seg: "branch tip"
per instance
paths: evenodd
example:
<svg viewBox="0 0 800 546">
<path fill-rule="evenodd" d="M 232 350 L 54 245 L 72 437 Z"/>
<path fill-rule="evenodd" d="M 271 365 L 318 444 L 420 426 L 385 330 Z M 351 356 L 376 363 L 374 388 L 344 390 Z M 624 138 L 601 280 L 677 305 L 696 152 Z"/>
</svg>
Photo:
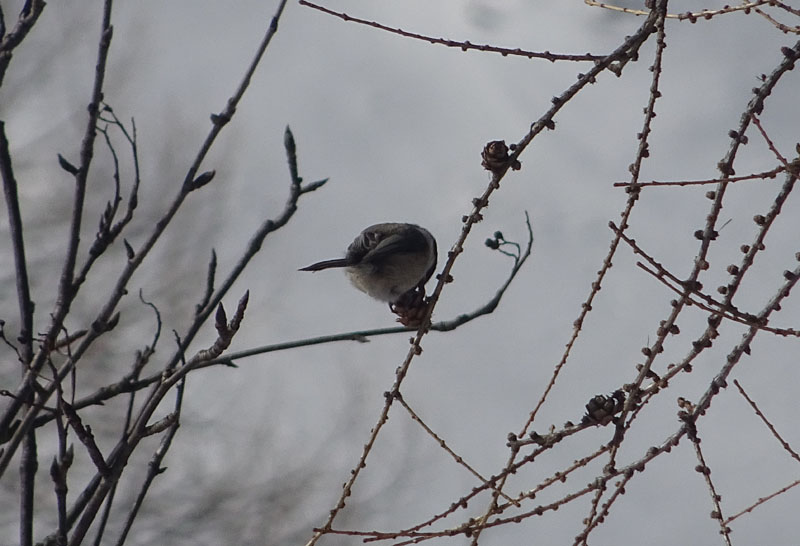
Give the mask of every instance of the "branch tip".
<svg viewBox="0 0 800 546">
<path fill-rule="evenodd" d="M 296 144 L 290 126 L 287 125 L 285 130 L 284 137 L 284 145 L 286 149 L 288 154 L 295 155 L 296 151 Z"/>
<path fill-rule="evenodd" d="M 79 169 L 66 159 L 61 153 L 57 154 L 59 164 L 63 170 L 74 176 L 79 173 Z"/>
<path fill-rule="evenodd" d="M 223 331 L 227 329 L 227 316 L 222 303 L 220 302 L 218 305 L 215 317 L 215 326 L 218 331 Z"/>
</svg>

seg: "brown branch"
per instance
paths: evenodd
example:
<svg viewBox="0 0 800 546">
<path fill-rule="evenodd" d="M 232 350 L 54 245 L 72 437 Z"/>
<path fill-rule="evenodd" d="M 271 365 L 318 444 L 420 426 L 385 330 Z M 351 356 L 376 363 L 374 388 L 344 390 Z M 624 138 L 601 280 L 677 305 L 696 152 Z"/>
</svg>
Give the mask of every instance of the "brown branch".
<svg viewBox="0 0 800 546">
<path fill-rule="evenodd" d="M 800 34 L 800 25 L 790 26 L 780 22 L 768 13 L 760 9 L 756 8 L 753 10 L 761 16 L 778 29 L 785 33 Z"/>
<path fill-rule="evenodd" d="M 453 458 L 456 463 L 463 467 L 471 474 L 481 482 L 486 484 L 487 480 L 461 457 L 457 454 L 447 445 L 446 441 L 433 431 L 411 407 L 407 403 L 401 394 L 398 391 L 396 398 L 398 402 L 408 413 L 412 420 L 419 424 L 428 435 L 432 437 L 441 448 Z M 519 507 L 519 502 L 511 498 L 504 493 L 500 494 L 511 503 Z"/>
<path fill-rule="evenodd" d="M 790 446 L 777 431 L 770 421 L 766 417 L 754 401 L 750 398 L 741 385 L 738 380 L 734 379 L 734 383 L 741 394 L 750 405 L 756 414 L 764 423 L 773 435 L 779 442 L 785 450 L 789 453 L 791 457 L 800 462 L 800 455 L 795 451 Z"/>
<path fill-rule="evenodd" d="M 67 445 L 67 428 L 64 422 L 64 409 L 60 406 L 65 397 L 60 383 L 57 387 L 57 398 L 59 405 L 56 421 L 56 430 L 58 438 L 58 454 L 53 457 L 50 468 L 50 477 L 54 483 L 58 520 L 56 535 L 60 544 L 66 543 L 68 525 L 67 514 L 67 495 L 68 489 L 67 476 L 74 458 L 73 445 Z M 55 375 L 56 370 L 54 364 L 48 363 Z"/>
<path fill-rule="evenodd" d="M 588 72 L 580 76 L 578 80 L 558 97 L 554 98 L 551 108 L 536 122 L 531 127 L 527 135 L 518 143 L 512 147 L 513 152 L 508 157 L 504 164 L 491 166 L 492 177 L 488 186 L 481 196 L 473 199 L 473 210 L 462 217 L 463 223 L 461 234 L 449 252 L 443 268 L 437 277 L 438 282 L 431 296 L 429 308 L 402 364 L 397 368 L 395 381 L 386 397 L 386 401 L 364 447 L 357 463 L 351 470 L 350 477 L 343 487 L 342 492 L 322 527 L 316 529 L 306 546 L 313 546 L 321 536 L 332 529 L 332 523 L 343 508 L 361 471 L 366 465 L 366 461 L 379 434 L 387 420 L 395 395 L 407 374 L 414 357 L 422 352 L 421 341 L 428 329 L 431 314 L 434 310 L 444 286 L 451 278 L 451 270 L 473 226 L 482 219 L 482 210 L 487 207 L 491 196 L 500 186 L 500 182 L 510 168 L 519 168 L 519 156 L 543 129 L 556 127 L 553 119 L 558 111 L 574 96 L 586 86 L 596 81 L 596 76 L 606 70 L 621 71 L 628 62 L 636 57 L 638 50 L 649 35 L 656 31 L 656 15 L 653 14 L 634 35 L 626 39 L 622 45 L 601 61 L 596 62 Z M 513 451 L 507 467 L 511 467 L 517 451 Z M 505 479 L 499 485 L 497 490 L 502 490 Z M 496 505 L 497 494 L 492 505 Z"/>
<path fill-rule="evenodd" d="M 233 319 L 229 322 L 222 323 L 224 311 L 218 314 L 218 328 L 219 336 L 210 349 L 199 352 L 193 360 L 169 373 L 162 374 L 162 380 L 151 392 L 130 428 L 131 429 L 117 444 L 108 458 L 110 462 L 108 476 L 99 471 L 79 500 L 82 514 L 78 521 L 70 542 L 70 546 L 79 545 L 98 513 L 102 503 L 119 479 L 131 455 L 141 440 L 150 435 L 169 429 L 177 429 L 179 412 L 173 412 L 165 418 L 151 425 L 148 422 L 168 392 L 177 384 L 182 383 L 186 376 L 202 361 L 200 355 L 206 352 L 214 353 L 221 345 L 229 344 L 233 334 L 237 331 L 246 307 L 247 300 L 246 295 L 240 301 Z M 76 519 L 79 512 L 73 511 Z"/>
<path fill-rule="evenodd" d="M 772 4 L 772 0 L 756 0 L 758 1 L 748 2 L 732 6 L 728 5 L 716 10 L 710 10 L 706 9 L 695 12 L 675 13 L 667 13 L 664 18 L 675 19 L 682 21 L 688 20 L 693 23 L 701 19 L 708 20 L 715 16 L 742 11 L 746 12 L 759 6 Z M 583 0 L 587 5 L 600 8 L 638 16 L 644 16 L 649 15 L 650 11 L 624 7 L 594 0 Z"/>
<path fill-rule="evenodd" d="M 88 251 L 88 256 L 73 281 L 74 290 L 77 291 L 83 283 L 95 262 L 117 238 L 133 218 L 134 211 L 138 205 L 138 192 L 141 180 L 139 163 L 137 138 L 135 122 L 131 120 L 131 134 L 119 120 L 108 105 L 104 105 L 101 112 L 112 117 L 109 119 L 98 116 L 99 119 L 117 128 L 124 136 L 130 147 L 134 171 L 134 176 L 129 195 L 125 212 L 122 218 L 114 222 L 121 200 L 119 160 L 109 135 L 108 128 L 100 127 L 96 130 L 103 135 L 108 150 L 112 157 L 114 168 L 113 174 L 115 193 L 113 200 L 109 202 L 101 216 L 98 229 L 93 242 Z M 128 260 L 134 259 L 135 253 L 129 243 L 124 241 Z"/>
<path fill-rule="evenodd" d="M 283 211 L 276 218 L 265 220 L 252 237 L 243 254 L 235 266 L 216 291 L 213 290 L 213 274 L 216 270 L 216 265 L 213 259 L 210 265 L 202 307 L 196 307 L 194 319 L 175 354 L 171 358 L 164 368 L 173 369 L 183 356 L 184 352 L 213 309 L 219 305 L 223 297 L 258 251 L 267 235 L 288 223 L 296 210 L 300 196 L 315 190 L 323 185 L 327 179 L 304 184 L 298 174 L 296 164 L 297 160 L 294 148 L 294 140 L 287 127 L 287 151 L 291 176 L 290 194 Z M 198 369 L 221 364 L 233 367 L 232 360 L 263 353 L 297 347 L 348 339 L 364 340 L 364 335 L 357 333 L 350 333 L 297 341 L 256 348 L 231 354 L 223 358 L 203 358 L 191 369 Z M 141 379 L 137 371 L 129 374 L 116 383 L 102 387 L 92 394 L 78 400 L 75 404 L 76 409 L 100 403 L 122 393 L 136 392 L 161 381 L 162 373 L 158 372 Z M 411 331 L 405 327 L 370 331 L 369 336 Z M 52 420 L 51 414 L 35 418 L 34 425 L 38 427 Z M 138 260 L 141 252 L 136 255 Z"/>
<path fill-rule="evenodd" d="M 765 130 L 759 118 L 760 117 L 753 112 L 752 117 L 753 123 L 761 134 L 769 148 L 781 164 L 788 170 L 790 166 L 786 158 L 778 151 L 776 146 Z"/>
<path fill-rule="evenodd" d="M 780 173 L 786 170 L 786 166 L 780 166 L 764 172 L 726 178 L 719 178 L 699 180 L 661 181 L 635 182 L 637 183 L 627 182 L 617 182 L 613 183 L 613 187 L 632 187 L 634 186 L 638 188 L 650 186 L 657 187 L 703 185 L 724 183 L 733 183 L 741 181 L 754 180 L 774 179 Z"/>
<path fill-rule="evenodd" d="M 521 56 L 529 59 L 536 58 L 546 59 L 551 62 L 562 61 L 598 61 L 604 59 L 604 55 L 582 54 L 567 54 L 553 53 L 549 51 L 539 52 L 529 51 L 518 48 L 513 49 L 494 46 L 487 44 L 473 44 L 468 41 L 458 41 L 441 38 L 437 38 L 407 31 L 397 28 L 390 27 L 377 22 L 354 17 L 342 12 L 335 11 L 307 0 L 299 0 L 299 4 L 339 18 L 347 22 L 353 22 L 405 37 L 453 48 L 461 49 L 462 51 L 475 50 L 500 54 L 504 57 L 509 56 Z"/>
<path fill-rule="evenodd" d="M 649 137 L 652 131 L 652 124 L 655 117 L 655 104 L 661 96 L 660 81 L 663 65 L 663 56 L 666 45 L 665 19 L 668 12 L 668 2 L 664 0 L 653 4 L 649 17 L 655 17 L 656 41 L 656 49 L 653 62 L 650 68 L 653 74 L 651 81 L 648 103 L 644 110 L 643 129 L 636 135 L 639 142 L 633 163 L 629 167 L 632 183 L 638 183 L 642 164 L 650 155 Z M 631 421 L 638 413 L 637 404 L 640 398 L 640 390 L 644 381 L 649 375 L 655 355 L 659 353 L 681 309 L 680 304 L 675 306 L 669 316 L 664 322 L 666 327 L 659 331 L 655 341 L 646 353 L 646 357 L 633 384 L 627 389 L 628 395 L 624 402 L 621 414 L 615 420 L 616 428 L 614 437 L 611 442 L 606 468 L 616 468 L 618 450 L 630 425 L 625 423 L 629 413 Z M 585 316 L 589 311 L 594 297 L 601 287 L 601 281 L 612 264 L 612 258 L 618 249 L 622 234 L 628 227 L 628 222 L 640 193 L 639 188 L 634 185 L 628 190 L 629 196 L 625 208 L 621 214 L 621 231 L 615 235 L 596 281 L 592 283 L 592 289 L 589 297 L 583 306 L 572 336 L 561 361 L 557 366 L 557 372 L 569 356 L 572 345 L 576 339 Z M 601 505 L 605 488 L 598 489 L 592 499 L 588 516 L 583 529 L 576 539 L 575 544 L 586 543 L 590 533 L 604 518 L 630 478 L 626 477 L 623 483 L 619 484 L 608 500 Z M 536 410 L 544 403 L 547 390 L 542 396 Z M 535 411 L 529 417 L 526 427 L 532 422 L 535 417 Z"/>
<path fill-rule="evenodd" d="M 720 526 L 720 532 L 727 546 L 732 546 L 730 536 L 730 529 L 726 524 L 724 520 L 721 504 L 720 505 L 721 497 L 718 493 L 711 478 L 711 470 L 705 460 L 700 444 L 700 440 L 697 435 L 697 431 L 693 422 L 688 425 L 687 437 L 691 440 L 699 464 L 695 467 L 695 471 L 702 474 L 710 495 L 713 507 L 711 514 L 712 519 L 716 519 Z"/>
<path fill-rule="evenodd" d="M 755 508 L 797 486 L 800 485 L 800 478 L 778 490 L 764 497 L 760 497 L 755 503 L 735 514 L 731 516 L 724 521 L 725 525 L 727 525 L 731 522 L 744 514 L 752 512 Z"/>
<path fill-rule="evenodd" d="M 718 318 L 722 318 L 748 326 L 755 326 L 761 330 L 783 336 L 800 337 L 800 331 L 790 328 L 776 328 L 763 324 L 757 324 L 757 316 L 747 313 L 743 313 L 733 308 L 725 308 L 722 303 L 697 290 L 691 290 L 687 292 L 685 286 L 673 286 L 667 279 L 665 275 L 666 270 L 661 269 L 654 271 L 638 261 L 637 266 L 651 275 L 657 280 L 679 295 L 687 295 L 690 303 Z M 692 296 L 701 297 L 700 301 Z"/>
<path fill-rule="evenodd" d="M 680 296 L 687 297 L 689 302 L 717 317 L 726 319 L 749 326 L 755 326 L 762 330 L 783 336 L 800 337 L 800 331 L 791 328 L 781 329 L 758 323 L 756 315 L 740 311 L 729 301 L 722 302 L 702 292 L 699 284 L 682 281 L 640 247 L 635 240 L 625 236 L 613 222 L 609 222 L 609 227 L 616 233 L 629 245 L 636 255 L 642 256 L 655 270 L 649 268 L 641 262 L 637 262 L 637 266 L 652 276 Z"/>
</svg>

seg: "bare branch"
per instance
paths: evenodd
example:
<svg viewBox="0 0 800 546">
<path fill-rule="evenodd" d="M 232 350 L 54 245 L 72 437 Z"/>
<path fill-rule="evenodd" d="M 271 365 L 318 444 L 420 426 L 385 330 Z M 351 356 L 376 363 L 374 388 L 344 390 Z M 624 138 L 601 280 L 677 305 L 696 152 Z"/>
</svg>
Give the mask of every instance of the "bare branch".
<svg viewBox="0 0 800 546">
<path fill-rule="evenodd" d="M 752 512 L 757 507 L 795 487 L 800 485 L 800 479 L 797 479 L 780 489 L 764 497 L 760 497 L 757 501 L 748 507 L 724 520 L 724 524 L 727 525 L 734 520 L 745 514 Z"/>
<path fill-rule="evenodd" d="M 717 178 L 701 180 L 660 181 L 636 182 L 614 182 L 613 187 L 645 187 L 650 186 L 657 187 L 707 185 L 711 184 L 728 183 L 733 183 L 741 181 L 774 179 L 777 175 L 786 170 L 783 165 L 767 171 L 747 175 L 724 178 Z"/>
<path fill-rule="evenodd" d="M 282 0 L 246 73 L 236 92 L 228 101 L 223 113 L 218 116 L 187 173 L 179 192 L 134 258 L 128 262 L 95 320 L 96 324 L 107 324 L 114 314 L 116 306 L 127 290 L 128 281 L 160 237 L 188 195 L 194 188 L 192 183 L 201 164 L 222 128 L 233 116 L 236 106 L 245 92 L 252 76 L 277 29 L 278 21 L 287 1 Z M 111 0 L 106 0 L 93 96 L 90 108 L 90 124 L 82 146 L 81 176 L 76 181 L 76 193 L 70 244 L 60 284 L 59 296 L 53 316 L 53 324 L 45 336 L 45 346 L 51 345 L 68 310 L 73 296 L 72 277 L 77 249 L 77 231 L 80 225 L 80 217 L 76 212 L 82 209 L 86 175 L 92 152 L 91 146 L 98 114 L 104 72 L 111 35 L 110 18 Z M 38 411 L 34 406 L 26 414 L 4 453 L 0 454 L 0 475 L 4 471 L 24 433 L 32 426 Z M 60 369 L 57 381 L 66 376 L 74 364 L 91 345 L 101 332 L 91 331 L 75 350 L 72 358 Z M 39 351 L 19 391 L 24 392 L 46 356 L 46 351 Z M 6 410 L 0 420 L 0 430 L 10 425 L 21 407 L 12 403 Z M 203 322 L 198 319 L 184 340 L 189 344 Z M 286 223 L 292 213 L 288 213 L 278 222 L 267 225 L 267 233 Z M 217 300 L 211 304 L 216 305 L 237 276 L 238 271 L 220 291 Z M 52 385 L 43 396 L 48 398 L 53 392 Z"/>
<path fill-rule="evenodd" d="M 703 10 L 695 12 L 677 13 L 667 13 L 665 17 L 671 19 L 686 20 L 693 23 L 701 19 L 708 20 L 715 16 L 732 13 L 740 11 L 748 11 L 759 6 L 772 4 L 772 0 L 755 0 L 757 1 L 747 2 L 733 6 L 727 5 L 717 10 Z M 587 5 L 637 16 L 645 16 L 652 12 L 648 11 L 619 6 L 594 0 L 584 0 Z"/>
<path fill-rule="evenodd" d="M 740 393 L 745 399 L 772 434 L 779 442 L 785 450 L 789 453 L 791 457 L 800 462 L 800 454 L 793 450 L 789 444 L 777 431 L 774 426 L 766 417 L 759 408 L 757 404 L 750 398 L 743 388 L 738 380 L 734 379 L 733 381 Z"/>
<path fill-rule="evenodd" d="M 350 477 L 344 485 L 340 496 L 322 527 L 316 529 L 306 546 L 313 546 L 321 536 L 332 529 L 332 523 L 345 505 L 345 501 L 352 491 L 353 485 L 366 465 L 366 461 L 379 434 L 387 419 L 393 400 L 409 370 L 413 358 L 422 352 L 421 341 L 429 327 L 430 317 L 445 285 L 451 277 L 450 272 L 458 256 L 463 250 L 463 245 L 474 224 L 482 219 L 481 211 L 488 205 L 490 196 L 500 187 L 500 182 L 511 167 L 518 167 L 518 157 L 544 128 L 551 128 L 555 126 L 553 119 L 555 115 L 567 101 L 589 84 L 595 81 L 596 75 L 605 70 L 621 71 L 627 62 L 635 58 L 639 48 L 650 35 L 656 31 L 656 16 L 654 12 L 640 29 L 611 54 L 595 64 L 587 74 L 581 75 L 577 82 L 553 100 L 553 106 L 538 121 L 534 123 L 526 136 L 512 148 L 513 152 L 504 164 L 491 168 L 492 176 L 490 183 L 481 196 L 473 199 L 473 210 L 462 218 L 463 224 L 462 231 L 458 239 L 449 252 L 447 261 L 438 276 L 438 282 L 431 296 L 427 312 L 416 335 L 411 342 L 411 346 L 403 363 L 397 368 L 395 381 L 388 393 L 385 403 L 356 464 L 351 470 Z M 512 466 L 517 452 L 512 452 L 507 466 Z M 484 517 L 479 525 L 481 530 L 487 521 Z M 477 540 L 479 532 L 472 534 L 473 540 Z M 501 491 L 504 482 L 500 482 L 497 491 Z M 497 495 L 495 494 L 492 506 L 496 505 Z"/>
<path fill-rule="evenodd" d="M 163 460 L 171 446 L 172 441 L 180 425 L 180 416 L 185 385 L 185 376 L 176 388 L 176 398 L 174 410 L 168 416 L 170 421 L 166 425 L 167 431 L 148 465 L 148 471 L 135 502 L 128 515 L 125 524 L 116 544 L 122 546 L 125 541 L 134 521 L 138 514 L 147 493 L 155 478 L 166 470 L 162 465 Z M 167 423 L 165 418 L 161 423 Z"/>
<path fill-rule="evenodd" d="M 518 48 L 513 49 L 487 45 L 473 44 L 468 41 L 457 41 L 441 38 L 436 38 L 406 31 L 381 24 L 377 22 L 353 17 L 342 12 L 338 12 L 306 0 L 299 0 L 299 4 L 339 18 L 347 22 L 354 22 L 402 36 L 448 47 L 461 49 L 462 51 L 475 50 L 500 54 L 504 57 L 509 56 L 520 56 L 530 58 L 541 58 L 551 62 L 562 61 L 598 61 L 604 59 L 603 55 L 583 54 L 569 54 L 551 53 L 550 51 L 538 52 L 529 51 Z"/>
<path fill-rule="evenodd" d="M 14 50 L 23 41 L 37 21 L 45 6 L 44 0 L 34 0 L 26 3 L 26 7 L 22 11 L 15 27 L 8 33 L 6 33 L 5 17 L 0 18 L 1 27 L 0 38 L 0 86 L 3 81 Z"/>
<path fill-rule="evenodd" d="M 688 428 L 687 436 L 691 441 L 695 451 L 699 464 L 695 467 L 695 471 L 703 475 L 704 479 L 709 491 L 713 507 L 711 514 L 712 519 L 718 520 L 720 527 L 720 533 L 728 546 L 731 546 L 730 529 L 725 523 L 720 502 L 721 498 L 711 478 L 711 470 L 707 464 L 700 445 L 700 440 L 697 435 L 696 428 L 692 422 Z"/>
<path fill-rule="evenodd" d="M 23 223 L 19 203 L 17 184 L 12 167 L 8 141 L 5 130 L 5 123 L 0 120 L 0 177 L 2 177 L 4 194 L 7 206 L 10 232 L 12 242 L 16 276 L 16 282 L 20 323 L 20 331 L 18 339 L 22 347 L 19 354 L 23 368 L 28 366 L 32 358 L 32 341 L 34 304 L 31 298 L 23 233 Z"/>
<path fill-rule="evenodd" d="M 86 448 L 91 459 L 102 476 L 108 477 L 110 470 L 95 441 L 94 436 L 90 428 L 83 425 L 82 421 L 73 407 L 65 401 L 62 400 L 60 403 L 70 425 Z"/>
</svg>

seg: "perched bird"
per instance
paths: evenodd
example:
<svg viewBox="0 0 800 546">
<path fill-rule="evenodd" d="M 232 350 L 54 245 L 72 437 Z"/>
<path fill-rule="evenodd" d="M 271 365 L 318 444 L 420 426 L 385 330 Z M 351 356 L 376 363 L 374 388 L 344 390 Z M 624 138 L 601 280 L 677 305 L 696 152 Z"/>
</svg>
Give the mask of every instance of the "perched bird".
<svg viewBox="0 0 800 546">
<path fill-rule="evenodd" d="M 417 225 L 405 223 L 382 223 L 370 226 L 363 230 L 349 246 L 344 258 L 322 261 L 300 269 L 302 271 L 317 271 L 330 268 L 345 268 L 351 282 L 356 288 L 378 300 L 389 302 L 390 306 L 400 301 L 404 295 L 423 287 L 432 275 L 437 263 L 437 246 L 434 237 L 425 229 Z"/>
</svg>

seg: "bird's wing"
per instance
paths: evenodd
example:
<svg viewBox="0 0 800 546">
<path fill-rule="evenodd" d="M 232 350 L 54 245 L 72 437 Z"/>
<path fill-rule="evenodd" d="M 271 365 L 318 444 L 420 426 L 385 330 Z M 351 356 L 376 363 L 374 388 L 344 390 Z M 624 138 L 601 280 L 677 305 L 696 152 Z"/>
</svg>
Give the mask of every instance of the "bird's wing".
<svg viewBox="0 0 800 546">
<path fill-rule="evenodd" d="M 425 237 L 419 230 L 409 227 L 401 233 L 396 233 L 383 237 L 376 238 L 374 244 L 363 257 L 362 261 L 373 262 L 380 261 L 390 256 L 399 254 L 419 252 L 427 248 L 428 242 Z"/>
</svg>

